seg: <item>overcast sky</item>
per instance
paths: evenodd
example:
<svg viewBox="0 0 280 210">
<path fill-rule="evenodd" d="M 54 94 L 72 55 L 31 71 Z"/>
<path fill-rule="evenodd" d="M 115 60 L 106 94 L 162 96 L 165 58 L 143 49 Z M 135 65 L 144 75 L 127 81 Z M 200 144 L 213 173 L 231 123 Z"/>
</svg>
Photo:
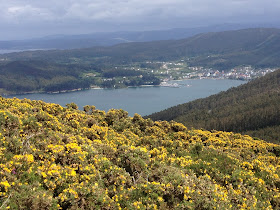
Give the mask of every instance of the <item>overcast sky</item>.
<svg viewBox="0 0 280 210">
<path fill-rule="evenodd" d="M 81 0 L 77 1 L 71 0 L 0 0 L 1 4 L 0 11 L 0 23 L 1 29 L 0 40 L 43 36 L 53 34 L 81 34 L 102 31 L 139 30 L 151 30 L 175 28 L 186 28 L 198 26 L 203 26 L 226 23 L 277 23 L 280 19 L 280 0 Z"/>
</svg>

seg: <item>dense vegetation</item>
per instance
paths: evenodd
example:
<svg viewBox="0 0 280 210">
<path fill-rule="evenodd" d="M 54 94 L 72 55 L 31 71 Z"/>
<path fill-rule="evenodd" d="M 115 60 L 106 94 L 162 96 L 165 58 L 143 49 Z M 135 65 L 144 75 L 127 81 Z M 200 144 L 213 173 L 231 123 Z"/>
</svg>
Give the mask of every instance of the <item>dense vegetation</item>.
<svg viewBox="0 0 280 210">
<path fill-rule="evenodd" d="M 0 88 L 4 90 L 3 92 L 18 93 L 34 91 L 53 91 L 70 90 L 78 88 L 89 88 L 90 84 L 90 80 L 81 77 L 81 72 L 86 72 L 87 70 L 85 67 L 76 65 L 63 65 L 52 63 L 37 61 L 15 61 L 4 64 L 0 66 Z"/>
<path fill-rule="evenodd" d="M 91 62 L 108 65 L 125 64 L 134 62 L 155 60 L 162 61 L 169 61 L 181 59 L 187 59 L 190 66 L 198 66 L 211 67 L 226 70 L 241 65 L 251 65 L 255 67 L 279 67 L 280 63 L 279 59 L 280 53 L 280 29 L 259 28 L 257 29 L 245 29 L 241 30 L 210 33 L 200 34 L 186 39 L 162 41 L 125 43 L 109 47 L 98 47 L 82 49 L 65 50 L 33 51 L 0 55 L 0 59 L 15 60 L 25 60 L 34 59 L 68 63 L 77 62 Z"/>
<path fill-rule="evenodd" d="M 71 103 L 64 108 L 56 104 L 49 104 L 39 101 L 12 99 L 0 98 L 0 208 L 21 209 L 244 209 L 248 208 L 257 209 L 280 209 L 280 146 L 275 144 L 253 139 L 246 135 L 216 131 L 191 130 L 176 122 L 158 122 L 143 118 L 137 114 L 133 117 L 128 117 L 128 113 L 122 110 L 111 110 L 107 112 L 96 110 L 94 106 L 85 106 L 83 111 L 77 110 L 77 105 Z"/>
<path fill-rule="evenodd" d="M 179 105 L 151 115 L 149 117 L 155 120 L 174 120 L 182 123 L 189 127 L 202 128 L 210 130 L 212 129 L 228 131 L 240 132 L 271 141 L 280 143 L 280 94 L 279 90 L 280 84 L 280 70 L 279 70 L 252 81 L 248 83 L 235 88 L 232 88 L 225 92 L 220 93 L 203 99 L 199 99 L 191 102 Z"/>
<path fill-rule="evenodd" d="M 47 92 L 66 91 L 76 89 L 86 89 L 91 87 L 89 86 L 100 86 L 106 88 L 114 88 L 130 86 L 145 85 L 147 84 L 152 85 L 158 85 L 161 81 L 153 75 L 139 71 L 117 70 L 111 70 L 110 68 L 104 69 L 97 65 L 91 64 L 84 65 L 76 64 L 61 64 L 44 61 L 36 61 L 32 60 L 30 61 L 14 61 L 2 63 L 0 66 L 0 94 L 22 93 L 38 91 Z M 106 78 L 114 78 L 116 77 L 129 77 L 126 81 L 120 84 L 117 79 L 106 80 Z"/>
</svg>

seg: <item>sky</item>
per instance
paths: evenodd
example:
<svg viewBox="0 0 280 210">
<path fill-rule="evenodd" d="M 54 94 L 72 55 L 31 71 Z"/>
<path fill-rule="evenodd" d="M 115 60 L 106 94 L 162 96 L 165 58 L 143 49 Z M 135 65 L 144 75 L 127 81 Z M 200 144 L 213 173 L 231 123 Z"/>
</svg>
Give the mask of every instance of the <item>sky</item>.
<svg viewBox="0 0 280 210">
<path fill-rule="evenodd" d="M 19 39 L 31 38 L 57 34 L 80 34 L 109 31 L 132 31 L 155 30 L 175 28 L 190 28 L 200 26 L 205 26 L 228 23 L 236 23 L 240 24 L 247 23 L 277 23 L 280 18 L 280 0 L 78 0 L 48 0 L 44 1 L 36 0 L 0 0 L 1 5 L 0 10 L 0 28 L 1 26 L 0 40 Z"/>
</svg>

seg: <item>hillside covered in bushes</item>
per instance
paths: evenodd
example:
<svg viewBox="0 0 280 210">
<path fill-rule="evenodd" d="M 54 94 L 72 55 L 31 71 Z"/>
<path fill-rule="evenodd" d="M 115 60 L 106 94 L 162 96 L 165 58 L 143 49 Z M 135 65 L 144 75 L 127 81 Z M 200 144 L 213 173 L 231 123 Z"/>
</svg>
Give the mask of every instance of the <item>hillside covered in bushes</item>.
<svg viewBox="0 0 280 210">
<path fill-rule="evenodd" d="M 111 110 L 107 112 L 96 110 L 94 106 L 85 106 L 83 111 L 78 110 L 75 104 L 68 104 L 66 109 L 56 104 L 50 104 L 39 101 L 0 98 L 0 208 L 21 209 L 247 209 L 280 209 L 280 146 L 275 144 L 253 139 L 249 136 L 230 132 L 191 130 L 179 123 L 173 121 L 169 122 L 163 121 L 159 122 L 143 118 L 137 114 L 130 118 L 124 110 Z"/>
</svg>

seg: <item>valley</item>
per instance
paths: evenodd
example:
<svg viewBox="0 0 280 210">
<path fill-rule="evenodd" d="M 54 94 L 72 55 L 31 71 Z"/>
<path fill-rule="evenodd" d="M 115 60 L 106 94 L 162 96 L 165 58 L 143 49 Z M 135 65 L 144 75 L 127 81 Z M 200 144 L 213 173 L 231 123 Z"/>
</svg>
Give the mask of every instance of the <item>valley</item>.
<svg viewBox="0 0 280 210">
<path fill-rule="evenodd" d="M 14 1 L 1 1 L 0 16 L 0 209 L 25 210 L 280 210 L 280 5 L 280 1 L 242 0 L 214 1 L 196 0 L 180 1 L 164 0 L 153 1 L 147 0 L 110 0 L 50 1 L 18 0 Z"/>
</svg>

